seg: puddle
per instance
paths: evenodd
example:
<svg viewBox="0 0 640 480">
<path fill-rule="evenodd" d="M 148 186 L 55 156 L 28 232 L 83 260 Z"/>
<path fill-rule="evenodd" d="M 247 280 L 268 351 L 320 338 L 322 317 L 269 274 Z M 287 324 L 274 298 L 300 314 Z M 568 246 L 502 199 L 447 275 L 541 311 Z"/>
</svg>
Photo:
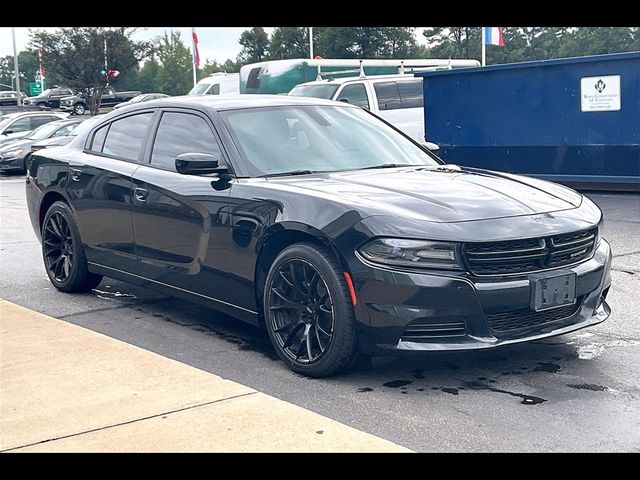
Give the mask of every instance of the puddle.
<svg viewBox="0 0 640 480">
<path fill-rule="evenodd" d="M 483 384 L 476 382 L 465 382 L 465 384 L 469 389 L 478 390 L 487 390 L 492 392 L 505 394 L 511 396 L 516 397 L 521 399 L 521 404 L 526 405 L 537 405 L 542 403 L 547 402 L 547 400 L 539 397 L 534 396 L 506 390 L 493 387 Z"/>
<path fill-rule="evenodd" d="M 595 384 L 567 384 L 567 386 L 571 387 L 571 388 L 583 390 L 598 391 L 605 391 L 609 390 L 608 387 Z"/>
<path fill-rule="evenodd" d="M 373 391 L 373 388 L 369 387 L 365 387 L 361 388 L 358 388 L 357 391 L 358 393 L 369 392 Z"/>
<path fill-rule="evenodd" d="M 100 290 L 96 288 L 91 290 L 94 292 L 98 298 L 104 299 L 127 298 L 137 298 L 135 295 L 126 293 L 106 291 Z M 106 288 L 110 288 L 108 285 Z"/>
<path fill-rule="evenodd" d="M 449 394 L 455 395 L 459 395 L 459 391 L 457 388 L 453 388 L 445 387 L 440 389 L 442 390 L 442 391 Z"/>
</svg>

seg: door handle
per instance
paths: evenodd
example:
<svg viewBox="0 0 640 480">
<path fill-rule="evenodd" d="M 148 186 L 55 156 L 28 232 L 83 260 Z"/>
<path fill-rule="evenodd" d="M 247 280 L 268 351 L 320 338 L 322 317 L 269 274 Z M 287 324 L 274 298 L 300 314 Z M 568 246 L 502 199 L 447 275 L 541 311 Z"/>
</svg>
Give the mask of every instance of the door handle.
<svg viewBox="0 0 640 480">
<path fill-rule="evenodd" d="M 134 191 L 134 195 L 137 201 L 144 202 L 147 200 L 149 192 L 145 189 L 141 188 L 135 188 Z"/>
<path fill-rule="evenodd" d="M 75 168 L 70 168 L 71 176 L 73 181 L 79 181 L 81 176 L 83 172 L 81 169 Z"/>
</svg>

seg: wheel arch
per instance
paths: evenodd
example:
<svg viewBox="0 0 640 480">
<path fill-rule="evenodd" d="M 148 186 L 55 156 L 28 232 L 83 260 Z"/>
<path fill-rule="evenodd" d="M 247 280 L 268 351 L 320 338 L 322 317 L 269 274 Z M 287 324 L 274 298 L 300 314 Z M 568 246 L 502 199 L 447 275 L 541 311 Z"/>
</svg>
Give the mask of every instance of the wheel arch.
<svg viewBox="0 0 640 480">
<path fill-rule="evenodd" d="M 38 216 L 38 222 L 39 230 L 42 231 L 42 229 L 44 218 L 51 205 L 57 201 L 61 201 L 69 206 L 73 210 L 69 201 L 63 194 L 58 191 L 54 190 L 48 192 L 44 195 L 39 207 Z"/>
<path fill-rule="evenodd" d="M 291 245 L 306 242 L 322 246 L 328 249 L 335 257 L 344 271 L 348 271 L 347 264 L 345 260 L 330 238 L 324 232 L 310 225 L 296 222 L 287 222 L 274 225 L 262 235 L 256 245 L 257 258 L 254 276 L 255 293 L 260 325 L 265 324 L 262 309 L 262 293 L 269 268 L 279 253 Z"/>
</svg>

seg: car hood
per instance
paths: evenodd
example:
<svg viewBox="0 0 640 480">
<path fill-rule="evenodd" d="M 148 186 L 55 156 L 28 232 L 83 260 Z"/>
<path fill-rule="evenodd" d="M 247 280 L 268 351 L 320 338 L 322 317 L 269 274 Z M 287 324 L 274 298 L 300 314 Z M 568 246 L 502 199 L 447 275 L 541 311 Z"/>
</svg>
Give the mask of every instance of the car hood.
<svg viewBox="0 0 640 480">
<path fill-rule="evenodd" d="M 69 136 L 57 136 L 59 137 L 54 137 L 46 139 L 41 140 L 33 144 L 34 147 L 39 147 L 54 146 L 65 145 L 71 141 L 75 137 Z"/>
<path fill-rule="evenodd" d="M 21 139 L 13 139 L 15 140 L 5 142 L 0 144 L 0 154 L 18 148 L 28 148 L 33 142 L 33 140 Z"/>
<path fill-rule="evenodd" d="M 460 222 L 540 214 L 576 208 L 582 203 L 582 196 L 571 189 L 548 182 L 512 175 L 478 169 L 464 168 L 453 165 L 442 165 L 433 167 L 408 167 L 388 169 L 378 169 L 289 177 L 272 177 L 267 180 L 274 188 L 294 189 L 302 193 L 312 194 L 357 207 L 364 215 L 389 215 L 397 217 L 412 218 L 433 222 Z"/>
</svg>

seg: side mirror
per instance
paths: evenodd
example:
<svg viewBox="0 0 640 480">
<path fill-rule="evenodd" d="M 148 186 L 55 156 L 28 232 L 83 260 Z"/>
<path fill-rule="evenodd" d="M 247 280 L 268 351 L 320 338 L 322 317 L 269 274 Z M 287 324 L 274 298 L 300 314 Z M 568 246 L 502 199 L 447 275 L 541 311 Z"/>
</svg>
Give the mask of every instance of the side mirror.
<svg viewBox="0 0 640 480">
<path fill-rule="evenodd" d="M 439 151 L 439 145 L 436 144 L 431 142 L 425 141 L 419 143 L 421 144 L 421 145 L 436 155 Z"/>
<path fill-rule="evenodd" d="M 3 133 L 3 135 L 6 135 L 14 133 L 14 131 L 12 130 L 5 130 Z"/>
<path fill-rule="evenodd" d="M 339 101 L 342 102 L 346 103 L 350 103 L 349 99 L 346 97 L 341 98 Z"/>
<path fill-rule="evenodd" d="M 175 160 L 176 171 L 181 174 L 192 174 L 196 175 L 203 174 L 210 174 L 214 173 L 223 174 L 228 173 L 228 167 L 224 165 L 220 166 L 219 163 L 220 156 L 216 155 L 201 153 L 184 153 L 179 155 Z"/>
</svg>

